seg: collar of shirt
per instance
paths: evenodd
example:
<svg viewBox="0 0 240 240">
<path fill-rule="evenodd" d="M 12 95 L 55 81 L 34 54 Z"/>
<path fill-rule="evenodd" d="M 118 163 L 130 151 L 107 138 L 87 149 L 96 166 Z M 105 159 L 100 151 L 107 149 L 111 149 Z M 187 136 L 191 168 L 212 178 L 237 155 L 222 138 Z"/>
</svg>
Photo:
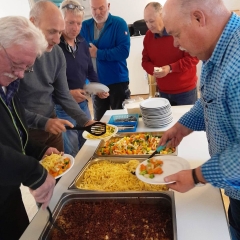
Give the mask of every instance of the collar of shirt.
<svg viewBox="0 0 240 240">
<path fill-rule="evenodd" d="M 164 36 L 169 36 L 168 32 L 167 34 L 165 27 L 161 36 L 159 33 L 154 33 L 154 38 L 160 38 Z"/>
<path fill-rule="evenodd" d="M 20 80 L 18 79 L 14 81 L 9 84 L 6 88 L 6 95 L 4 92 L 1 86 L 0 91 L 0 95 L 5 102 L 8 107 L 10 106 L 11 108 L 11 101 L 18 89 L 20 82 Z"/>
<path fill-rule="evenodd" d="M 64 38 L 62 35 L 60 40 L 63 44 L 64 43 L 65 46 L 68 52 L 72 53 L 76 52 L 78 48 L 77 44 L 80 40 L 77 38 L 74 40 L 75 46 L 76 47 L 73 47 L 67 43 L 67 42 Z"/>
<path fill-rule="evenodd" d="M 234 33 L 237 27 L 238 29 L 239 25 L 239 18 L 236 14 L 232 13 L 231 17 L 229 20 L 222 33 L 212 54 L 212 55 L 209 60 L 205 61 L 206 64 L 209 61 L 219 66 L 221 63 L 225 53 L 225 50 L 229 44 L 233 36 L 232 37 L 233 31 Z M 234 30 L 233 27 L 233 26 L 235 26 Z"/>
</svg>

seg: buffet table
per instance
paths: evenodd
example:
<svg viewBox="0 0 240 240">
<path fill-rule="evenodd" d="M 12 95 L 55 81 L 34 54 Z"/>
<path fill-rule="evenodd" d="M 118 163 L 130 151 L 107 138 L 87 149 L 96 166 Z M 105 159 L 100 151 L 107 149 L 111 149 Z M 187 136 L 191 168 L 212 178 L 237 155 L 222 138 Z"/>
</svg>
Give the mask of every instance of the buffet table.
<svg viewBox="0 0 240 240">
<path fill-rule="evenodd" d="M 177 240 L 230 240 L 227 220 L 220 190 L 208 184 L 203 187 L 197 187 L 186 193 L 181 193 L 175 192 L 176 215 L 177 225 Z M 199 166 L 209 158 L 207 142 L 205 132 L 195 132 L 183 139 L 178 148 L 178 156 L 188 160 L 192 168 Z M 61 178 L 55 188 L 53 196 L 49 206 L 53 210 L 61 196 L 63 192 L 69 192 L 68 187 L 83 167 L 92 156 L 100 140 L 90 141 L 88 139 L 75 158 L 75 165 L 66 175 Z M 48 211 L 39 210 L 22 236 L 21 239 L 30 240 L 38 239 L 44 227 L 48 220 Z M 143 123 L 140 117 L 139 122 L 137 129 L 138 132 L 143 132 L 164 131 L 171 127 L 183 114 L 191 108 L 191 106 L 178 106 L 176 107 L 172 107 L 172 111 L 174 119 L 172 123 L 166 127 L 157 129 L 150 128 L 146 128 Z M 102 120 L 103 121 L 107 122 L 112 115 L 128 113 L 124 110 L 111 110 L 106 112 Z"/>
</svg>

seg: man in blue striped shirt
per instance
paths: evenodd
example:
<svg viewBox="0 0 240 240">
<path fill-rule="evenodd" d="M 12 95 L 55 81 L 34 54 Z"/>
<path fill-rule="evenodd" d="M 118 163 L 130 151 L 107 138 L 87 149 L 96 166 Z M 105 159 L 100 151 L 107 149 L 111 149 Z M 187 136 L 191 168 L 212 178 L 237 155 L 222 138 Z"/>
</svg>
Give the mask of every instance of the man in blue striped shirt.
<svg viewBox="0 0 240 240">
<path fill-rule="evenodd" d="M 193 56 L 198 57 L 203 63 L 200 86 L 201 97 L 189 112 L 184 115 L 174 126 L 165 133 L 159 145 L 163 145 L 167 139 L 171 139 L 171 146 L 177 146 L 183 138 L 194 131 L 205 131 L 209 145 L 210 158 L 207 162 L 195 169 L 180 172 L 165 178 L 166 182 L 173 181 L 177 182 L 169 185 L 169 187 L 180 192 L 185 192 L 191 189 L 198 183 L 209 183 L 216 187 L 225 189 L 225 194 L 229 196 L 230 202 L 228 214 L 231 232 L 233 240 L 240 239 L 240 18 L 235 14 L 228 11 L 221 0 L 204 0 L 200 1 L 194 0 L 167 0 L 163 10 L 163 19 L 167 32 L 174 37 L 174 45 L 187 51 Z"/>
</svg>

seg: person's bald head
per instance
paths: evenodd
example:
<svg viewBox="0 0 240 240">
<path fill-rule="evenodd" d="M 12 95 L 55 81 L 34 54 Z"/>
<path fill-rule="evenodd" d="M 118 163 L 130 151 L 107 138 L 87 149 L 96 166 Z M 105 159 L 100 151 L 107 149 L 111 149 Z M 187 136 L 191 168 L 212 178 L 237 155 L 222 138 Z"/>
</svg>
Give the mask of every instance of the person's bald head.
<svg viewBox="0 0 240 240">
<path fill-rule="evenodd" d="M 160 34 L 163 32 L 164 28 L 164 26 L 161 15 L 162 7 L 162 6 L 160 3 L 156 2 L 151 2 L 147 4 L 144 10 L 144 19 L 148 28 L 152 33 L 156 33 Z"/>
<path fill-rule="evenodd" d="M 174 46 L 185 49 L 193 56 L 197 56 L 200 60 L 205 60 L 209 59 L 225 26 L 231 15 L 230 10 L 229 12 L 221 0 L 167 0 L 163 8 L 162 12 L 162 16 L 165 28 L 168 33 L 173 36 L 174 40 Z"/>
<path fill-rule="evenodd" d="M 59 43 L 62 32 L 63 31 L 65 26 L 64 24 L 64 20 L 60 11 L 56 5 L 49 1 L 40 1 L 36 3 L 35 3 L 32 8 L 30 12 L 30 19 L 34 24 L 36 26 L 42 30 L 49 45 L 47 51 L 51 51 L 54 45 Z"/>
</svg>

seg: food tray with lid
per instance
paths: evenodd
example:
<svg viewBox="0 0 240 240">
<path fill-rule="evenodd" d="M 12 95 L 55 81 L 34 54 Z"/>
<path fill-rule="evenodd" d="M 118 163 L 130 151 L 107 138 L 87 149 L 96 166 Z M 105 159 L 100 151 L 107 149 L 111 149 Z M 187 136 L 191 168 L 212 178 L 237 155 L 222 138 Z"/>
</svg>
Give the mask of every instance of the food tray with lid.
<svg viewBox="0 0 240 240">
<path fill-rule="evenodd" d="M 156 149 L 158 145 L 160 139 L 164 132 L 138 132 L 132 133 L 126 132 L 128 133 L 120 133 L 111 138 L 107 141 L 102 140 L 99 144 L 94 153 L 94 156 L 100 156 L 111 157 L 115 156 L 138 157 L 147 157 L 151 155 Z M 178 149 L 176 148 L 174 149 L 168 149 L 167 152 L 165 148 L 158 154 L 155 156 L 164 155 L 178 155 Z"/>
<path fill-rule="evenodd" d="M 39 239 L 43 240 L 58 239 L 68 239 L 67 235 L 75 239 L 149 239 L 155 237 L 155 239 L 177 240 L 176 212 L 174 196 L 174 192 L 152 192 L 146 193 L 133 192 L 129 194 L 117 192 L 118 193 L 64 193 L 58 202 L 53 212 L 53 221 L 59 225 L 64 229 L 65 233 L 60 232 L 49 223 L 47 223 Z M 149 216 L 150 211 L 154 211 L 154 215 Z M 76 235 L 79 231 L 82 238 Z M 91 236 L 95 234 L 99 234 L 96 236 Z M 128 223 L 127 228 L 125 225 Z M 122 228 L 124 226 L 124 232 Z"/>
<path fill-rule="evenodd" d="M 139 180 L 135 175 L 135 171 L 139 163 L 143 162 L 147 158 L 117 157 L 94 157 L 93 155 L 81 170 L 70 185 L 69 185 L 68 189 L 73 190 L 88 191 L 97 191 L 114 192 L 119 191 L 119 192 L 142 191 L 164 191 L 168 190 L 167 185 L 154 185 L 145 183 Z"/>
</svg>

